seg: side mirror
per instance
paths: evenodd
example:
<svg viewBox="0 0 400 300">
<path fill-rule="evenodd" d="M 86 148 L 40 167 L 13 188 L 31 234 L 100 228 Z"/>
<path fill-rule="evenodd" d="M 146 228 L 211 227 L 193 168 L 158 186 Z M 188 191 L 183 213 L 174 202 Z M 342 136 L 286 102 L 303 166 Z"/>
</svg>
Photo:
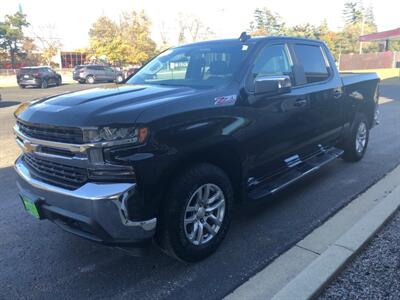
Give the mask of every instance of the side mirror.
<svg viewBox="0 0 400 300">
<path fill-rule="evenodd" d="M 277 95 L 286 93 L 290 93 L 292 85 L 291 84 L 291 80 L 289 76 L 284 75 L 280 75 L 278 76 L 261 76 L 256 78 L 254 82 L 254 90 L 255 94 L 260 94 Z"/>
</svg>

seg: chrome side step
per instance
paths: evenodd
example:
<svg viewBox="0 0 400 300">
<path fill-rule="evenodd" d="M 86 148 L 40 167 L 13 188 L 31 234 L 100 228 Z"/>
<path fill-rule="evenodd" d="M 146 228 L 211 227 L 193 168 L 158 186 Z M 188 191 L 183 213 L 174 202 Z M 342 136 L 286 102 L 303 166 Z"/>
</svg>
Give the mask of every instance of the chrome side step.
<svg viewBox="0 0 400 300">
<path fill-rule="evenodd" d="M 320 168 L 343 154 L 343 150 L 335 148 L 331 148 L 325 150 L 318 154 L 302 162 L 292 166 L 284 173 L 274 178 L 264 182 L 260 182 L 251 189 L 248 194 L 248 200 L 257 200 L 276 193 L 282 190 L 291 184 L 316 171 Z"/>
</svg>

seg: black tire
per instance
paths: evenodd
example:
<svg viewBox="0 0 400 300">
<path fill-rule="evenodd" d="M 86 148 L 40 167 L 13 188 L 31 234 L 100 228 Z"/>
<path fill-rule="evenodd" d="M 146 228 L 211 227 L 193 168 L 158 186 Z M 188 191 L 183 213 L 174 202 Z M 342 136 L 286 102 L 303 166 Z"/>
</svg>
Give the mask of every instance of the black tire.
<svg viewBox="0 0 400 300">
<path fill-rule="evenodd" d="M 200 261 L 215 252 L 227 233 L 231 221 L 234 198 L 232 186 L 230 181 L 226 174 L 219 168 L 211 164 L 201 163 L 187 169 L 173 180 L 172 186 L 165 199 L 157 229 L 156 240 L 160 247 L 169 255 L 183 261 L 190 262 Z M 222 193 L 222 198 L 225 203 L 223 216 L 219 224 L 210 221 L 209 216 L 205 215 L 195 222 L 202 222 L 206 231 L 201 240 L 203 244 L 197 245 L 190 241 L 187 235 L 187 228 L 184 224 L 184 219 L 187 213 L 187 207 L 192 200 L 196 191 L 201 187 L 209 185 L 219 188 Z M 219 227 L 214 236 L 205 226 L 208 225 Z M 193 228 L 193 236 L 196 236 L 195 231 Z M 210 195 L 216 195 L 211 192 Z M 204 234 L 204 229 L 201 230 Z M 206 240 L 211 237 L 211 240 Z M 197 213 L 195 213 L 197 219 Z"/>
<path fill-rule="evenodd" d="M 124 79 L 122 75 L 119 75 L 117 76 L 115 81 L 117 82 L 115 83 L 122 83 Z"/>
<path fill-rule="evenodd" d="M 57 78 L 56 81 L 56 86 L 60 86 L 62 83 L 62 79 L 61 78 Z"/>
<path fill-rule="evenodd" d="M 43 79 L 41 83 L 41 86 L 39 86 L 43 89 L 47 88 L 48 87 L 48 83 L 47 80 Z"/>
<path fill-rule="evenodd" d="M 27 87 L 24 85 L 20 85 L 18 86 L 22 89 L 25 89 Z"/>
<path fill-rule="evenodd" d="M 90 84 L 94 84 L 95 83 L 95 79 L 94 76 L 87 76 L 86 79 L 86 83 Z"/>
<path fill-rule="evenodd" d="M 356 162 L 361 160 L 364 156 L 367 149 L 368 144 L 369 140 L 369 132 L 370 126 L 367 117 L 362 113 L 357 113 L 353 122 L 350 133 L 343 144 L 344 155 L 342 156 L 343 160 L 350 162 Z M 364 138 L 365 139 L 360 138 L 362 137 L 363 127 L 365 131 Z M 365 143 L 360 143 L 363 139 Z"/>
<path fill-rule="evenodd" d="M 79 85 L 80 84 L 84 84 L 85 82 L 85 80 L 78 80 Z"/>
</svg>

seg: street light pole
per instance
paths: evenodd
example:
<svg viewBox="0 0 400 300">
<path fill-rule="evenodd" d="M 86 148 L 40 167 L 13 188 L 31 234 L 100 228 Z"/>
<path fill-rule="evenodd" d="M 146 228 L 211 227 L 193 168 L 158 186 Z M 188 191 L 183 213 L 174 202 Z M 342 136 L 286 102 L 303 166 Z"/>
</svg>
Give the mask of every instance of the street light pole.
<svg viewBox="0 0 400 300">
<path fill-rule="evenodd" d="M 362 17 L 361 30 L 361 34 L 359 35 L 363 36 L 364 34 L 364 24 L 365 22 L 364 11 L 362 11 Z M 363 43 L 364 42 L 360 41 L 359 46 L 359 54 L 362 54 L 362 49 Z"/>
</svg>

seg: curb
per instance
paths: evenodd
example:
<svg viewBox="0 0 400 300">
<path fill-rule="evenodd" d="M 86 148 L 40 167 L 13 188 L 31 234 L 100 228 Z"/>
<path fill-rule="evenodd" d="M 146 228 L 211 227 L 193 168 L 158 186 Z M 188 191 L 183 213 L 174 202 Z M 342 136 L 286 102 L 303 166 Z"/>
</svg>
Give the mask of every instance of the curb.
<svg viewBox="0 0 400 300">
<path fill-rule="evenodd" d="M 228 300 L 243 299 L 273 299 L 277 300 L 312 299 L 318 296 L 327 285 L 342 269 L 351 258 L 362 250 L 365 245 L 390 218 L 400 206 L 400 165 L 357 198 L 351 202 L 323 224 L 257 274 L 240 286 L 232 293 L 224 298 Z"/>
</svg>

